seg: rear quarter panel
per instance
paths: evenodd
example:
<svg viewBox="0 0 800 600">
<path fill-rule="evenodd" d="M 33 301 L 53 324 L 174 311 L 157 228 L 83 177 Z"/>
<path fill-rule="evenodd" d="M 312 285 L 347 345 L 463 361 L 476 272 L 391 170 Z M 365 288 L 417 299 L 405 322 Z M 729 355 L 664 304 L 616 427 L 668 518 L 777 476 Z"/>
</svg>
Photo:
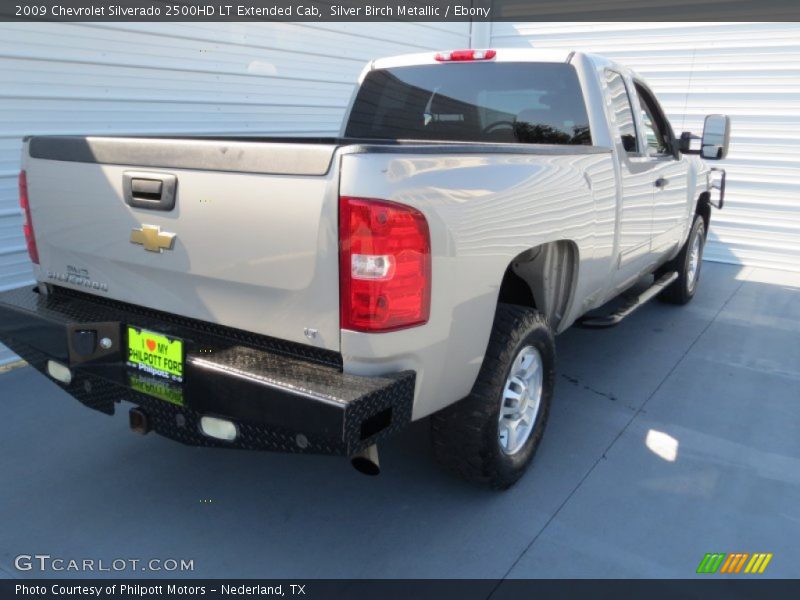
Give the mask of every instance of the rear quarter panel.
<svg viewBox="0 0 800 600">
<path fill-rule="evenodd" d="M 418 373 L 414 418 L 421 418 L 467 395 L 476 378 L 488 344 L 502 277 L 513 258 L 528 249 L 551 241 L 570 240 L 578 248 L 579 260 L 572 303 L 564 321 L 566 325 L 587 309 L 602 291 L 612 267 L 616 205 L 616 185 L 610 151 L 595 149 L 589 154 L 550 154 L 546 148 L 541 153 L 475 154 L 422 153 L 346 152 L 342 155 L 340 194 L 384 199 L 412 206 L 424 213 L 430 226 L 432 253 L 432 306 L 427 325 L 385 334 L 364 334 L 343 330 L 340 338 L 345 371 L 363 375 L 378 374 L 393 370 L 412 369 Z"/>
</svg>

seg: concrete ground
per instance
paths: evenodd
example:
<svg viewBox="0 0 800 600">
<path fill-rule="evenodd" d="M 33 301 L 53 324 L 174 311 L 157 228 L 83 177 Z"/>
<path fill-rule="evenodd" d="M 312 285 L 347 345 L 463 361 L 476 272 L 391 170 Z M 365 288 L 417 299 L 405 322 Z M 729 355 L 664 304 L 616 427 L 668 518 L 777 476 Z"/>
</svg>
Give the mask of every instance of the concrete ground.
<svg viewBox="0 0 800 600">
<path fill-rule="evenodd" d="M 16 555 L 42 553 L 69 559 L 162 558 L 193 559 L 196 577 L 402 577 L 488 578 L 557 577 L 691 577 L 706 552 L 773 552 L 765 576 L 800 577 L 800 275 L 706 263 L 697 297 L 683 308 L 653 302 L 610 331 L 572 329 L 559 338 L 559 378 L 550 423 L 532 470 L 505 494 L 474 488 L 442 472 L 431 460 L 426 423 L 419 423 L 381 449 L 382 476 L 370 479 L 354 472 L 343 459 L 190 448 L 154 436 L 140 437 L 128 431 L 126 409 L 111 418 L 84 408 L 30 368 L 15 369 L 0 376 L 0 577 L 26 577 L 13 567 Z M 126 571 L 118 576 L 159 575 Z M 76 576 L 66 572 L 43 575 Z"/>
</svg>

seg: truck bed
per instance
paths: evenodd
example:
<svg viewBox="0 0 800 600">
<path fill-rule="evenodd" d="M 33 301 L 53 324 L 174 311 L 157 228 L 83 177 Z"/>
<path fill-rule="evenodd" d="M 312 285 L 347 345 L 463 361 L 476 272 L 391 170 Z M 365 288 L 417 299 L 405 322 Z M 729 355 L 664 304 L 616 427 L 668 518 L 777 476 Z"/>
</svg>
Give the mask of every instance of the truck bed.
<svg viewBox="0 0 800 600">
<path fill-rule="evenodd" d="M 333 351 L 340 347 L 338 259 L 338 202 L 341 155 L 534 155 L 551 156 L 608 153 L 607 149 L 581 145 L 565 146 L 340 138 L 254 137 L 185 137 L 37 136 L 27 139 L 24 167 L 28 177 L 33 221 L 39 242 L 40 280 L 124 302 Z M 152 211 L 146 202 L 132 203 L 124 180 L 174 177 L 176 184 L 174 209 Z M 148 248 L 133 239 L 146 229 L 175 240 L 163 248 Z"/>
</svg>

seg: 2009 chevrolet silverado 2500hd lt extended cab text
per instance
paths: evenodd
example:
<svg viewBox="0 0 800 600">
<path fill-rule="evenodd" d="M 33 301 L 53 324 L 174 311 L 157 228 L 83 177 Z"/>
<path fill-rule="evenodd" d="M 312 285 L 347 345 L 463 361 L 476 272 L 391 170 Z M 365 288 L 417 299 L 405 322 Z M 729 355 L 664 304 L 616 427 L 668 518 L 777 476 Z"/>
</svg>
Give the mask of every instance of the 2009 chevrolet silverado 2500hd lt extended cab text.
<svg viewBox="0 0 800 600">
<path fill-rule="evenodd" d="M 722 159 L 728 150 L 729 118 L 718 114 L 707 117 L 703 137 L 676 136 L 651 90 L 633 72 L 608 60 L 583 53 L 501 49 L 416 54 L 373 61 L 364 71 L 339 138 L 32 137 L 25 141 L 20 186 L 26 236 L 38 284 L 0 294 L 0 339 L 86 406 L 111 414 L 119 400 L 131 401 L 130 426 L 139 433 L 151 430 L 187 444 L 346 455 L 364 470 L 377 470 L 377 443 L 415 420 L 431 415 L 434 454 L 441 462 L 466 478 L 502 489 L 516 482 L 530 462 L 543 433 L 554 388 L 555 336 L 581 318 L 585 326 L 610 326 L 655 294 L 680 305 L 695 294 L 712 204 L 721 205 L 725 172 L 713 173 L 700 158 Z M 653 284 L 612 315 L 585 316 L 650 273 Z"/>
</svg>

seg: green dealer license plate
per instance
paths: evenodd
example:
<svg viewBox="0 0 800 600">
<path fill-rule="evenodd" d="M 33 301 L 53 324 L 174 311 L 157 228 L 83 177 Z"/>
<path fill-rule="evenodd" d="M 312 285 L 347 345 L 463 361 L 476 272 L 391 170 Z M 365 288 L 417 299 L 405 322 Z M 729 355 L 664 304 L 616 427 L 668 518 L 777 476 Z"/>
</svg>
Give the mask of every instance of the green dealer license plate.
<svg viewBox="0 0 800 600">
<path fill-rule="evenodd" d="M 128 326 L 128 366 L 138 369 L 138 371 L 177 382 L 183 382 L 184 349 L 182 340 L 154 332 Z"/>
</svg>

